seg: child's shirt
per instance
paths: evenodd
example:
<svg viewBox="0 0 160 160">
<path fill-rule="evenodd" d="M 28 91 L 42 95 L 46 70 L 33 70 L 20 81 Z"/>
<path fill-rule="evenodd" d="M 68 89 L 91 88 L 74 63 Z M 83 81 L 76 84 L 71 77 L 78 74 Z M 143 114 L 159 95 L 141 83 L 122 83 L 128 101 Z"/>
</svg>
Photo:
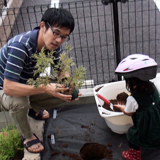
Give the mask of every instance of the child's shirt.
<svg viewBox="0 0 160 160">
<path fill-rule="evenodd" d="M 138 104 L 136 100 L 135 100 L 133 96 L 129 96 L 127 99 L 126 104 L 126 106 L 124 110 L 126 113 L 131 113 L 136 112 L 136 111 L 138 108 Z"/>
</svg>

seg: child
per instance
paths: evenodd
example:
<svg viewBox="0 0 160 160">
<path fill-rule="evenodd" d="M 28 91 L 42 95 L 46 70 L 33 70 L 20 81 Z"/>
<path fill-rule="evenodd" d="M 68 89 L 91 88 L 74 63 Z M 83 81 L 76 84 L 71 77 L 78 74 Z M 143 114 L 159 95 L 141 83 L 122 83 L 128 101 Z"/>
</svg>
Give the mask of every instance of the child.
<svg viewBox="0 0 160 160">
<path fill-rule="evenodd" d="M 122 156 L 127 160 L 156 160 L 160 159 L 160 101 L 159 94 L 154 84 L 148 80 L 155 78 L 157 71 L 157 64 L 153 59 L 146 55 L 138 54 L 132 54 L 127 57 L 121 61 L 115 71 L 115 73 L 119 75 L 124 76 L 126 83 L 126 88 L 131 94 L 127 99 L 126 105 L 121 104 L 113 105 L 118 108 L 125 114 L 132 117 L 133 122 L 133 126 L 129 128 L 127 133 L 127 137 L 129 145 L 129 151 L 122 151 Z"/>
</svg>

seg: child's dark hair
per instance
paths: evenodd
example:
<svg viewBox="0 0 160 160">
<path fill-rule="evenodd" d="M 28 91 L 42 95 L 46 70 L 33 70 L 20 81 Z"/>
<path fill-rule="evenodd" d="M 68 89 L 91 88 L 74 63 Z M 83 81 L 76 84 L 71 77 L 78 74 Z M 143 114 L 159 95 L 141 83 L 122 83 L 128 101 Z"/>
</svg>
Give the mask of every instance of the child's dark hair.
<svg viewBox="0 0 160 160">
<path fill-rule="evenodd" d="M 61 8 L 49 8 L 44 14 L 42 17 L 41 21 L 44 21 L 45 23 L 46 28 L 48 29 L 50 27 L 47 25 L 47 21 L 51 26 L 61 27 L 64 27 L 68 29 L 70 29 L 70 34 L 74 29 L 75 24 L 74 19 L 72 15 L 68 10 Z"/>
<path fill-rule="evenodd" d="M 153 94 L 155 89 L 153 83 L 149 81 L 143 81 L 138 78 L 132 77 L 134 78 L 125 78 L 126 83 L 126 87 L 129 92 L 131 92 L 131 94 L 135 92 L 137 92 L 137 91 L 142 93 L 143 92 L 147 92 L 152 95 Z"/>
</svg>

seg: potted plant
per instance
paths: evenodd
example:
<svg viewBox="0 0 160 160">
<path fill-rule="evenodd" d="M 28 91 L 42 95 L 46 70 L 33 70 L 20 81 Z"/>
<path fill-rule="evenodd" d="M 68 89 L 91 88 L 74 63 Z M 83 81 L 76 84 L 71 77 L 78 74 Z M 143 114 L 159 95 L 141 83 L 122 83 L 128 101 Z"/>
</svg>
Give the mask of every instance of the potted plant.
<svg viewBox="0 0 160 160">
<path fill-rule="evenodd" d="M 63 94 L 71 94 L 72 96 L 72 100 L 73 100 L 78 97 L 79 89 L 83 85 L 85 78 L 85 73 L 86 69 L 83 66 L 75 67 L 75 63 L 73 61 L 72 57 L 69 57 L 69 54 L 72 49 L 68 44 L 67 42 L 65 47 L 67 52 L 63 52 L 60 56 L 60 59 L 58 63 L 56 65 L 54 62 L 55 57 L 53 55 L 54 51 L 49 52 L 46 54 L 43 47 L 39 54 L 33 54 L 33 58 L 35 58 L 37 62 L 35 68 L 34 73 L 34 77 L 29 79 L 27 82 L 28 84 L 33 85 L 37 88 L 40 84 L 41 85 L 45 86 L 52 82 L 53 80 L 60 84 L 63 84 L 65 87 L 69 87 L 68 93 L 66 92 Z M 47 66 L 48 68 L 48 64 L 51 64 L 51 72 L 48 74 L 46 71 Z M 45 76 L 39 76 L 37 79 L 36 77 L 42 73 L 45 73 Z M 71 76 L 69 76 L 65 77 L 66 73 Z M 59 76 L 59 73 L 61 73 L 61 76 Z"/>
</svg>

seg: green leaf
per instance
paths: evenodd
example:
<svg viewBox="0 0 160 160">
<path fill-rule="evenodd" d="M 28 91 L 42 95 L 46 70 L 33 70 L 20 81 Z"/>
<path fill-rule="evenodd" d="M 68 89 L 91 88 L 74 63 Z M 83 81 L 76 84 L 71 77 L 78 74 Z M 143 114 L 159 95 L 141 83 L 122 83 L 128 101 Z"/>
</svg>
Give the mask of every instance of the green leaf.
<svg viewBox="0 0 160 160">
<path fill-rule="evenodd" d="M 55 51 L 48 52 L 46 55 L 44 48 L 42 48 L 41 52 L 38 54 L 33 54 L 33 58 L 37 61 L 34 72 L 34 77 L 29 79 L 27 82 L 27 84 L 32 85 L 37 88 L 40 85 L 47 86 L 50 82 L 51 84 L 51 79 L 55 79 L 58 81 L 56 82 L 62 84 L 65 86 L 70 86 L 70 84 L 74 84 L 74 86 L 80 88 L 84 82 L 85 78 L 86 78 L 85 73 L 86 69 L 82 66 L 81 66 L 77 68 L 76 69 L 75 64 L 73 61 L 72 57 L 69 57 L 69 53 L 72 49 L 68 44 L 67 42 L 65 47 L 68 53 L 64 52 L 61 54 L 60 55 L 60 59 L 58 63 L 59 64 L 54 64 L 54 61 L 55 57 L 53 56 L 54 52 Z M 38 74 L 44 73 L 46 68 L 50 65 L 49 64 L 53 65 L 54 66 L 53 71 L 54 72 L 50 74 L 52 75 L 47 75 L 44 77 L 39 77 L 35 79 L 35 76 Z M 71 77 L 66 79 L 62 81 L 62 79 L 59 79 L 58 74 L 59 76 L 59 72 L 60 72 L 65 75 L 65 73 L 69 73 Z"/>
</svg>

